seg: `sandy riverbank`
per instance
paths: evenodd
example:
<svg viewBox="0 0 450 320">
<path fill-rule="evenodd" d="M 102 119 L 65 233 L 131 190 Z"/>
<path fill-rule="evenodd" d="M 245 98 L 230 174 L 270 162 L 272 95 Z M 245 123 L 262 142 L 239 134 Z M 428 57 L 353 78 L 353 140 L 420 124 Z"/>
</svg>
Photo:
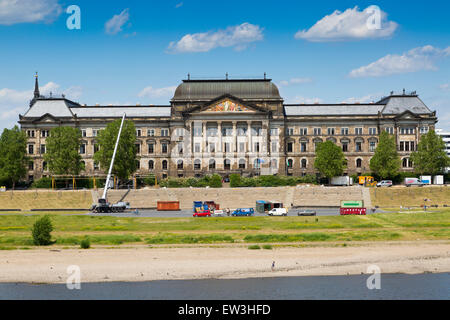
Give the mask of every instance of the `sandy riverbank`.
<svg viewBox="0 0 450 320">
<path fill-rule="evenodd" d="M 81 269 L 83 282 L 128 281 L 126 282 L 161 280 L 198 279 L 214 278 L 225 279 L 261 277 L 304 276 L 361 274 L 366 272 L 369 265 L 378 265 L 383 273 L 402 273 L 415 274 L 427 272 L 439 273 L 450 272 L 450 242 L 431 242 L 373 243 L 347 247 L 315 247 L 297 248 L 289 247 L 270 250 L 250 250 L 245 247 L 201 248 L 150 248 L 140 247 L 124 249 L 63 250 L 59 251 L 44 249 L 25 251 L 0 251 L 0 282 L 51 283 L 65 283 L 67 276 L 67 266 L 78 265 Z M 272 261 L 276 262 L 275 272 L 271 270 Z"/>
</svg>

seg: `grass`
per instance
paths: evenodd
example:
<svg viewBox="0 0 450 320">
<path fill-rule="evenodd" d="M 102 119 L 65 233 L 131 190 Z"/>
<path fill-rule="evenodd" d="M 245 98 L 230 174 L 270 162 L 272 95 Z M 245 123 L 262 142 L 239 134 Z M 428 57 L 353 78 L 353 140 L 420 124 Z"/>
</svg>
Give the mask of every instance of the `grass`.
<svg viewBox="0 0 450 320">
<path fill-rule="evenodd" d="M 374 206 L 389 208 L 399 208 L 400 206 L 407 207 L 420 206 L 425 205 L 429 206 L 434 205 L 438 205 L 442 207 L 444 205 L 450 205 L 450 188 L 444 186 L 442 187 L 436 187 L 423 187 L 422 188 L 416 187 L 406 188 L 402 187 L 384 188 L 373 188 L 370 190 L 373 207 Z M 430 199 L 431 201 L 424 202 L 424 199 Z"/>
<path fill-rule="evenodd" d="M 50 215 L 55 230 L 52 234 L 55 247 L 79 247 L 82 240 L 88 236 L 92 246 L 107 245 L 119 246 L 125 244 L 165 245 L 170 244 L 263 244 L 269 246 L 278 243 L 306 243 L 376 241 L 420 240 L 450 240 L 450 209 L 441 209 L 427 212 L 414 211 L 408 212 L 393 212 L 362 216 L 289 217 L 281 219 L 277 217 L 225 218 L 197 219 L 191 218 L 140 218 L 98 217 L 82 215 Z M 0 216 L 0 250 L 17 249 L 25 247 L 34 248 L 31 236 L 31 226 L 41 215 L 18 215 Z"/>
<path fill-rule="evenodd" d="M 59 209 L 63 208 L 72 209 L 86 209 L 91 207 L 92 203 L 92 198 L 91 191 L 87 190 L 79 191 L 63 191 L 55 192 L 34 190 L 32 191 L 9 191 L 5 193 L 0 193 L 0 197 L 1 209 L 20 209 L 24 210 L 37 209 Z"/>
</svg>

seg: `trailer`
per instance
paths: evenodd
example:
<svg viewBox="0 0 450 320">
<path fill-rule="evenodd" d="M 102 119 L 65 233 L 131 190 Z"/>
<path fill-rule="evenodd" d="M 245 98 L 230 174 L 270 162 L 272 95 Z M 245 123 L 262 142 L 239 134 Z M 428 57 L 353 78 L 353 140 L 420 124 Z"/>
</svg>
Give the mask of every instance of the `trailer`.
<svg viewBox="0 0 450 320">
<path fill-rule="evenodd" d="M 331 185 L 336 186 L 352 186 L 353 184 L 353 178 L 352 178 L 348 176 L 342 176 L 338 177 L 335 177 L 331 179 Z"/>
</svg>

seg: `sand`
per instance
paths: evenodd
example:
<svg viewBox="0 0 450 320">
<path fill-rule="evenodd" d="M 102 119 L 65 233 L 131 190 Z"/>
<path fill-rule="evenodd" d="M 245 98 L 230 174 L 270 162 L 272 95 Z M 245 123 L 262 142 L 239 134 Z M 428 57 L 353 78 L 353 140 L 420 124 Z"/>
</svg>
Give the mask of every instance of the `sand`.
<svg viewBox="0 0 450 320">
<path fill-rule="evenodd" d="M 246 247 L 191 247 L 173 248 L 161 247 L 157 248 L 139 247 L 123 249 L 57 250 L 43 249 L 19 251 L 0 251 L 0 283 L 65 283 L 68 276 L 67 268 L 72 265 L 80 266 L 82 282 L 131 282 L 161 280 L 200 279 L 227 279 L 273 277 L 335 275 L 351 275 L 365 273 L 370 265 L 378 265 L 383 273 L 399 273 L 416 274 L 432 272 L 437 273 L 450 272 L 450 241 L 431 241 L 429 242 L 397 242 L 369 243 L 346 247 L 282 247 L 271 250 L 250 250 Z M 270 268 L 275 260 L 275 270 Z"/>
</svg>

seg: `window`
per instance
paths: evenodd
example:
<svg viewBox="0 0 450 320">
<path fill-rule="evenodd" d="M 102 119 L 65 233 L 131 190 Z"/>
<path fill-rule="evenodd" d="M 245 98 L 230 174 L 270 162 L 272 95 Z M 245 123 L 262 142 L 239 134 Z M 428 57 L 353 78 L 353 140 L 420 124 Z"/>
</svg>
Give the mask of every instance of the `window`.
<svg viewBox="0 0 450 320">
<path fill-rule="evenodd" d="M 362 135 L 363 133 L 363 128 L 355 128 L 355 134 L 358 135 Z"/>
<path fill-rule="evenodd" d="M 429 131 L 429 127 L 427 126 L 422 126 L 424 127 L 420 127 L 420 134 L 427 134 Z"/>
<path fill-rule="evenodd" d="M 99 130 L 93 130 L 93 137 L 97 137 L 98 135 Z"/>
<path fill-rule="evenodd" d="M 294 134 L 294 128 L 287 128 L 286 133 L 287 136 L 293 136 Z"/>
<path fill-rule="evenodd" d="M 316 136 L 320 136 L 321 134 L 321 128 L 314 128 L 314 135 Z"/>
<path fill-rule="evenodd" d="M 302 159 L 301 162 L 301 167 L 302 169 L 306 169 L 307 167 L 307 160 L 306 159 Z"/>
<path fill-rule="evenodd" d="M 259 142 L 255 142 L 254 145 L 254 150 L 252 151 L 256 152 L 260 152 L 260 144 Z"/>
<path fill-rule="evenodd" d="M 415 151 L 415 142 L 411 141 L 400 141 L 400 146 L 399 151 L 405 152 L 414 151 Z"/>
<path fill-rule="evenodd" d="M 162 170 L 168 170 L 168 161 L 167 160 L 163 160 L 162 163 Z"/>
<path fill-rule="evenodd" d="M 240 143 L 239 144 L 239 152 L 243 153 L 246 152 L 246 143 L 242 142 Z"/>
<path fill-rule="evenodd" d="M 369 128 L 369 135 L 377 135 L 378 131 L 377 128 Z"/>
<path fill-rule="evenodd" d="M 33 130 L 28 130 L 27 132 L 27 136 L 30 138 L 34 138 L 35 136 L 35 131 Z"/>
<path fill-rule="evenodd" d="M 136 130 L 136 135 L 137 137 L 141 137 L 142 135 L 142 131 L 143 130 L 140 129 Z"/>
<path fill-rule="evenodd" d="M 348 152 L 348 144 L 350 143 L 346 142 L 342 142 L 342 148 L 343 152 Z"/>
<path fill-rule="evenodd" d="M 262 136 L 262 128 L 260 127 L 253 127 L 251 128 L 252 134 L 252 136 Z"/>
<path fill-rule="evenodd" d="M 86 130 L 82 130 L 81 133 L 82 131 L 82 137 L 87 137 L 87 133 Z"/>
<path fill-rule="evenodd" d="M 43 164 L 43 170 L 44 172 L 48 171 L 48 166 L 47 162 L 44 161 Z M 82 162 L 84 168 L 85 166 L 85 165 L 83 161 Z"/>
<path fill-rule="evenodd" d="M 246 136 L 247 134 L 247 127 L 239 126 L 237 127 L 238 135 L 239 136 Z"/>
<path fill-rule="evenodd" d="M 229 159 L 225 159 L 224 162 L 224 170 L 230 170 L 231 168 L 231 161 Z"/>
<path fill-rule="evenodd" d="M 370 141 L 369 144 L 369 151 L 371 152 L 375 152 L 376 148 L 376 141 Z"/>
<path fill-rule="evenodd" d="M 184 162 L 182 160 L 178 160 L 177 165 L 177 169 L 179 170 L 183 170 L 184 168 Z"/>
<path fill-rule="evenodd" d="M 181 156 L 182 155 L 184 151 L 184 147 L 183 142 L 179 142 L 177 146 L 178 152 Z"/>
<path fill-rule="evenodd" d="M 194 166 L 194 170 L 201 170 L 201 160 L 197 159 L 196 161 L 195 159 Z"/>
<path fill-rule="evenodd" d="M 358 168 L 362 168 L 362 159 L 357 159 L 356 162 L 356 167 Z"/>
<path fill-rule="evenodd" d="M 47 130 L 42 130 L 41 133 L 42 138 L 47 138 L 49 135 L 49 131 Z"/>
<path fill-rule="evenodd" d="M 400 134 L 403 135 L 411 135 L 415 134 L 415 128 L 413 127 L 404 127 L 400 128 Z"/>
<path fill-rule="evenodd" d="M 46 146 L 47 145 L 43 144 L 41 145 L 40 146 L 40 154 L 45 154 L 46 152 Z"/>
<path fill-rule="evenodd" d="M 272 146 L 271 148 L 272 152 L 278 152 L 278 142 L 272 142 Z"/>
<path fill-rule="evenodd" d="M 149 170 L 154 170 L 154 162 L 155 161 L 151 160 L 149 162 Z"/>
<path fill-rule="evenodd" d="M 185 133 L 184 129 L 182 128 L 177 128 L 176 131 L 176 136 L 179 137 L 184 137 Z"/>
<path fill-rule="evenodd" d="M 164 137 L 168 137 L 169 135 L 169 129 L 161 129 L 161 136 Z"/>
<path fill-rule="evenodd" d="M 349 136 L 349 128 L 341 128 L 341 135 L 347 136 L 348 134 Z"/>
<path fill-rule="evenodd" d="M 222 126 L 222 136 L 226 137 L 230 137 L 233 136 L 233 128 L 228 126 L 224 126 L 223 128 Z"/>
<path fill-rule="evenodd" d="M 168 152 L 168 144 L 166 143 L 162 143 L 162 147 L 161 145 L 162 150 L 161 150 L 163 154 L 167 154 Z"/>
<path fill-rule="evenodd" d="M 193 133 L 195 137 L 201 137 L 203 136 L 203 132 L 202 125 L 194 125 Z"/>
<path fill-rule="evenodd" d="M 34 162 L 30 161 L 28 167 L 29 171 L 33 171 L 34 169 Z"/>
<path fill-rule="evenodd" d="M 239 162 L 239 169 L 245 169 L 246 167 L 246 161 L 244 159 L 240 159 Z"/>
<path fill-rule="evenodd" d="M 149 143 L 148 146 L 148 152 L 149 154 L 153 154 L 155 152 L 154 145 L 155 147 L 154 143 Z"/>
<path fill-rule="evenodd" d="M 308 134 L 308 129 L 306 128 L 300 128 L 300 136 L 307 136 Z"/>
<path fill-rule="evenodd" d="M 139 144 L 135 144 L 136 150 L 136 154 L 140 154 L 141 152 L 141 145 Z"/>
<path fill-rule="evenodd" d="M 335 128 L 328 128 L 327 132 L 328 130 L 328 135 L 330 136 L 334 136 L 335 134 Z"/>
<path fill-rule="evenodd" d="M 217 137 L 218 135 L 218 131 L 217 127 L 207 127 L 207 136 L 210 137 Z"/>
<path fill-rule="evenodd" d="M 278 128 L 271 128 L 270 131 L 270 135 L 273 136 L 278 136 L 279 134 Z"/>
<path fill-rule="evenodd" d="M 288 169 L 292 169 L 293 167 L 293 160 L 292 159 L 288 159 L 287 163 Z"/>
<path fill-rule="evenodd" d="M 301 142 L 300 146 L 301 148 L 301 152 L 303 153 L 307 152 L 307 142 Z"/>
<path fill-rule="evenodd" d="M 413 168 L 413 164 L 411 160 L 408 158 L 404 158 L 402 161 L 402 167 L 405 168 Z"/>
<path fill-rule="evenodd" d="M 224 143 L 224 152 L 228 153 L 232 151 L 231 150 L 230 143 Z"/>
<path fill-rule="evenodd" d="M 294 145 L 293 142 L 288 142 L 287 147 L 287 152 L 291 152 L 289 153 L 293 152 Z"/>
<path fill-rule="evenodd" d="M 216 161 L 213 159 L 212 158 L 209 162 L 209 169 L 212 170 L 216 169 Z"/>
<path fill-rule="evenodd" d="M 388 134 L 393 135 L 394 133 L 394 127 L 386 127 L 385 130 Z"/>
<path fill-rule="evenodd" d="M 86 144 L 81 144 L 80 149 L 80 154 L 82 155 L 86 154 Z"/>
<path fill-rule="evenodd" d="M 154 129 L 151 129 L 147 130 L 147 136 L 150 137 L 154 137 L 155 135 L 155 131 Z"/>
<path fill-rule="evenodd" d="M 216 144 L 214 143 L 210 143 L 209 145 L 210 153 L 215 153 L 216 148 Z"/>
<path fill-rule="evenodd" d="M 195 143 L 194 148 L 194 152 L 196 153 L 200 153 L 201 151 L 201 144 L 199 143 Z"/>
<path fill-rule="evenodd" d="M 141 161 L 136 161 L 136 169 L 139 170 L 140 170 L 141 167 L 140 162 Z"/>
<path fill-rule="evenodd" d="M 356 146 L 355 151 L 358 152 L 362 152 L 362 143 L 361 141 L 357 141 L 356 144 Z"/>
</svg>

